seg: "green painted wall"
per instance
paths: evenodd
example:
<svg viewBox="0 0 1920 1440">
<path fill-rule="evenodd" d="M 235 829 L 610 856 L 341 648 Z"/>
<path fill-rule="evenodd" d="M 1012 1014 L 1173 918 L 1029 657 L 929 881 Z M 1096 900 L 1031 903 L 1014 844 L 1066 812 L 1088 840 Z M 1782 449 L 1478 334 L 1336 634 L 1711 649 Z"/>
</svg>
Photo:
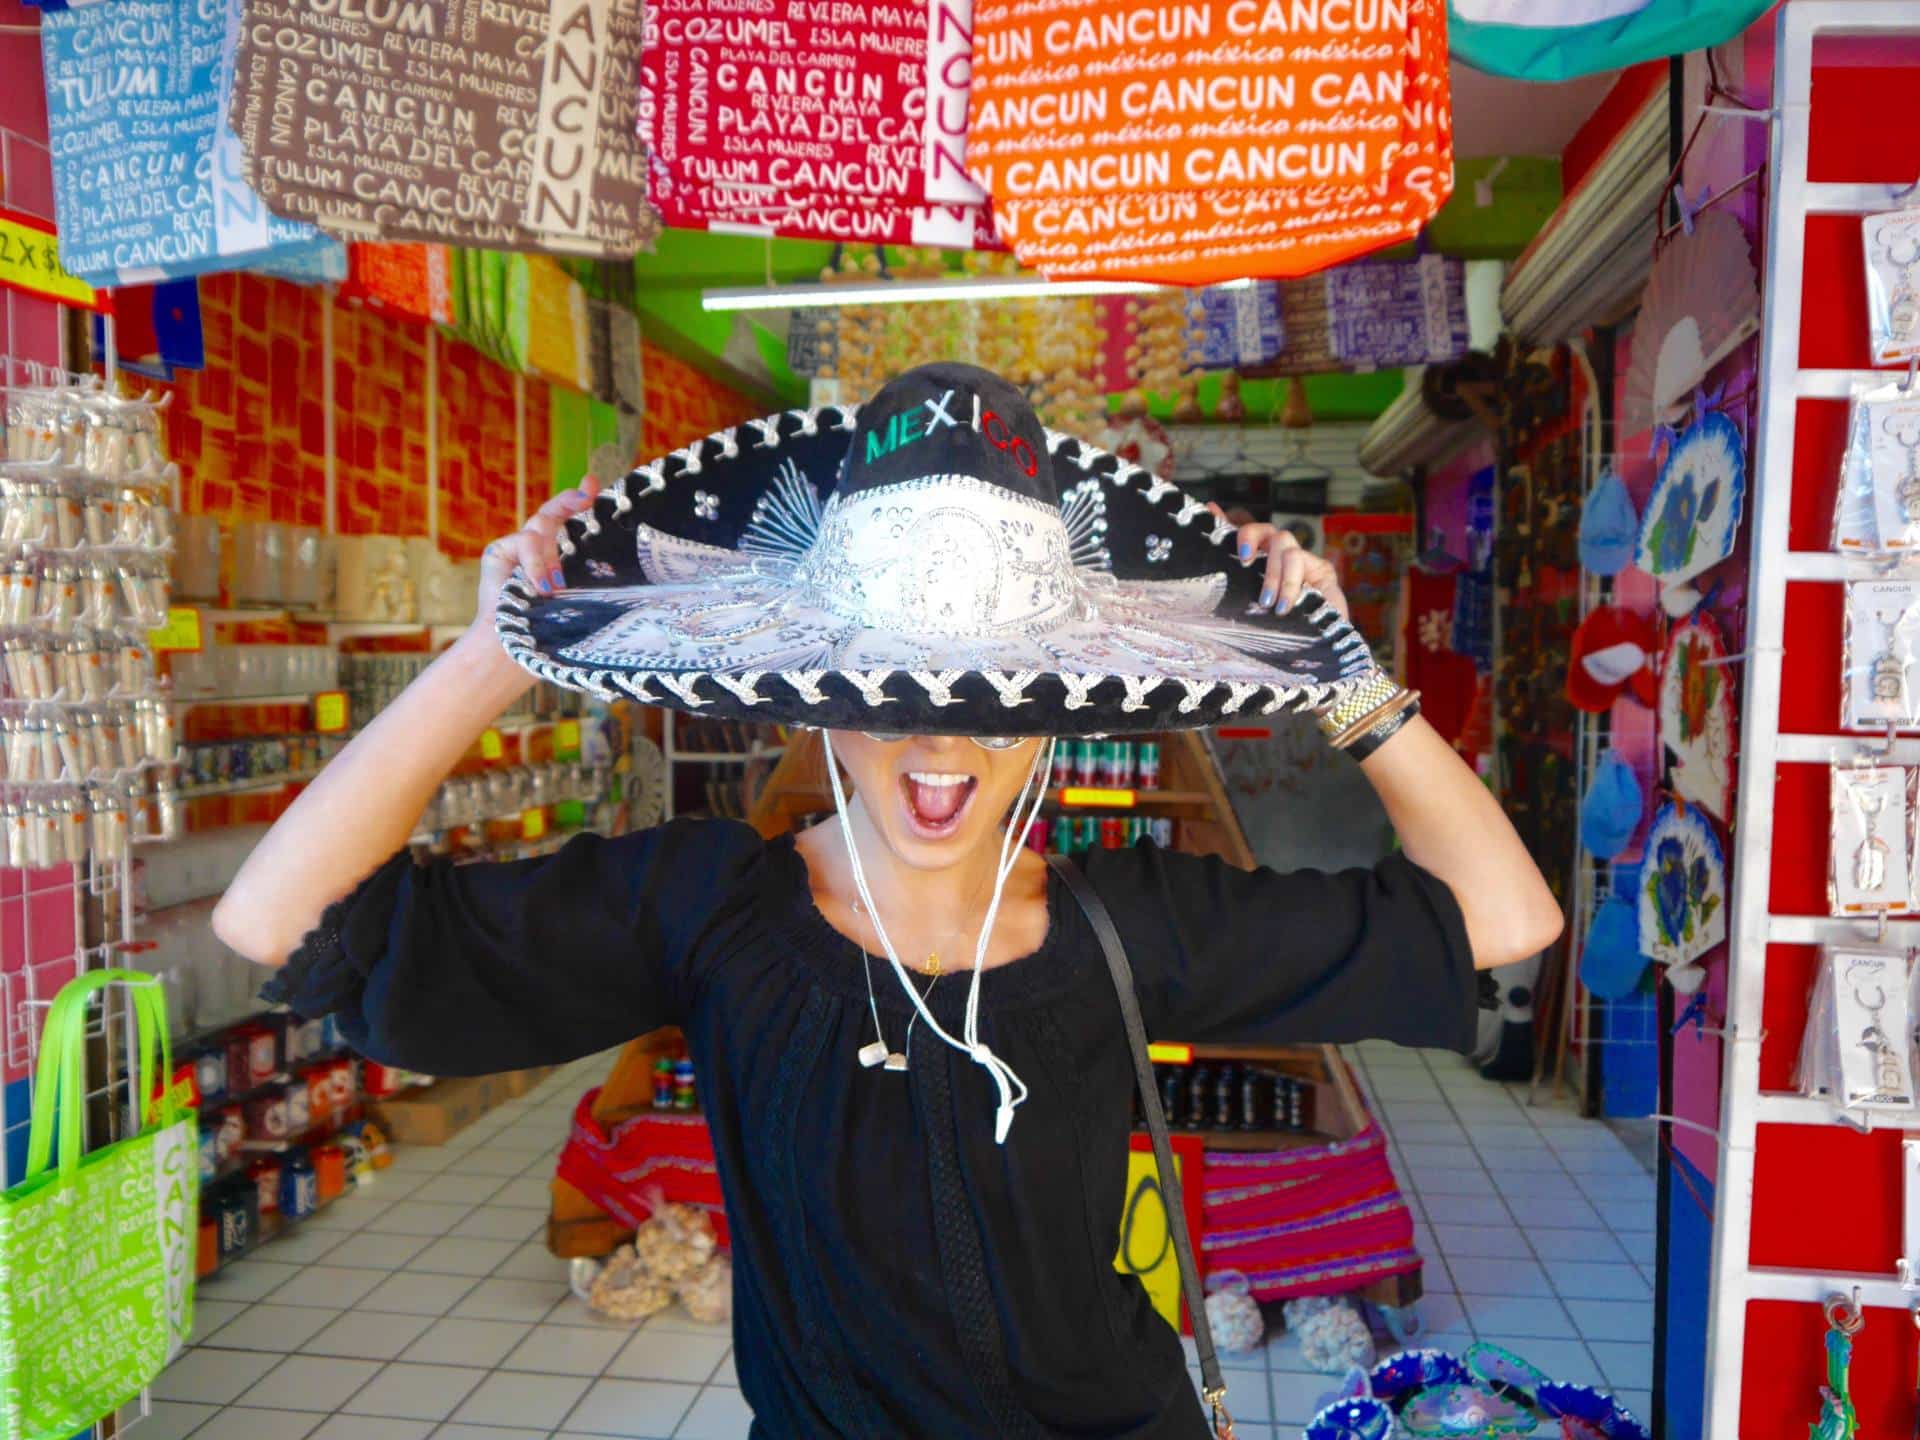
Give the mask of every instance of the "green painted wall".
<svg viewBox="0 0 1920 1440">
<path fill-rule="evenodd" d="M 703 289 L 817 281 L 835 252 L 830 244 L 669 229 L 660 235 L 655 253 L 637 257 L 634 264 L 638 308 L 646 337 L 714 375 L 740 385 L 739 375 L 721 360 L 735 323 L 733 314 L 704 312 L 698 294 Z M 1492 180 L 1488 206 L 1480 205 L 1475 185 L 1501 163 L 1488 157 L 1464 160 L 1457 165 L 1454 194 L 1425 232 L 1429 248 L 1464 259 L 1512 259 L 1522 252 L 1562 199 L 1559 157 L 1512 157 Z M 1366 420 L 1378 415 L 1402 388 L 1401 372 L 1308 377 L 1307 390 L 1316 417 L 1323 420 Z M 765 398 L 781 406 L 804 403 L 808 386 L 786 366 L 784 345 L 762 326 L 754 326 L 754 341 L 774 381 Z M 1284 398 L 1284 387 L 1273 382 L 1245 382 L 1241 391 L 1250 417 L 1265 419 Z M 1218 381 L 1202 382 L 1199 402 L 1210 416 L 1218 400 Z M 1163 399 L 1153 405 L 1164 416 L 1171 403 Z M 1412 254 L 1411 244 L 1386 254 Z"/>
</svg>

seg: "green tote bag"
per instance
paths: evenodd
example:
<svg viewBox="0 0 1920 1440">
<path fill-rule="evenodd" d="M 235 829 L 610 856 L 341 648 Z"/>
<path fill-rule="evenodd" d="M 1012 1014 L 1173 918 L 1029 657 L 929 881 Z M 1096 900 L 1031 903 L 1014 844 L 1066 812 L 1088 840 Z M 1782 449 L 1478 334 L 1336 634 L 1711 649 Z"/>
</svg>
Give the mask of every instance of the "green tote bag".
<svg viewBox="0 0 1920 1440">
<path fill-rule="evenodd" d="M 35 1083 L 25 1179 L 0 1196 L 0 1440 L 64 1440 L 135 1396 L 185 1345 L 192 1322 L 198 1173 L 194 1114 L 175 1089 L 159 978 L 119 970 L 86 973 L 63 988 L 48 1013 Z M 91 995 L 113 982 L 129 985 L 139 1032 L 139 1066 L 131 1080 L 146 1101 L 143 1130 L 133 1137 L 82 1155 L 82 1123 L 85 1104 L 85 1020 Z"/>
</svg>

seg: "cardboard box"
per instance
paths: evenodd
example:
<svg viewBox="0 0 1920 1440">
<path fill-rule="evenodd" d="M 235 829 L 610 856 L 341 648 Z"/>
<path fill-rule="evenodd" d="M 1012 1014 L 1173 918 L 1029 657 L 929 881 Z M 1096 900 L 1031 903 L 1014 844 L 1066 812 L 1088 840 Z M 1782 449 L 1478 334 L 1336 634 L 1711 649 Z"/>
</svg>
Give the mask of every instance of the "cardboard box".
<svg viewBox="0 0 1920 1440">
<path fill-rule="evenodd" d="M 522 1098 L 558 1070 L 559 1066 L 544 1066 L 523 1070 L 508 1072 L 506 1076 L 510 1097 L 515 1098 Z"/>
<path fill-rule="evenodd" d="M 507 1074 L 443 1079 L 427 1087 L 372 1104 L 373 1116 L 391 1140 L 404 1144 L 441 1145 L 488 1113 L 513 1097 Z"/>
</svg>

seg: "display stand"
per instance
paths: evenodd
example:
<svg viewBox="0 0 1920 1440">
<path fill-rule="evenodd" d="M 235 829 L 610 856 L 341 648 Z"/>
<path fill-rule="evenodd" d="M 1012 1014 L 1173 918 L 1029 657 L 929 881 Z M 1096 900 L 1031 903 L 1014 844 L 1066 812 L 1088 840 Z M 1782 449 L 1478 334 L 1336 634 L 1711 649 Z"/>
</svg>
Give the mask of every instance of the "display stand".
<svg viewBox="0 0 1920 1440">
<path fill-rule="evenodd" d="M 1871 134 L 1861 115 L 1902 113 L 1915 70 L 1840 69 L 1816 84 L 1814 47 L 1856 36 L 1892 64 L 1898 41 L 1920 39 L 1920 8 L 1861 0 L 1795 0 L 1781 10 L 1776 51 L 1760 402 L 1745 704 L 1732 905 L 1720 1138 L 1724 1147 L 1716 1192 L 1705 1433 L 1712 1440 L 1758 1440 L 1800 1430 L 1816 1417 L 1825 1370 L 1823 1301 L 1836 1296 L 1865 1308 L 1866 1324 L 1853 1341 L 1853 1386 L 1863 1434 L 1911 1434 L 1915 1421 L 1915 1290 L 1902 1284 L 1901 1132 L 1860 1133 L 1842 1126 L 1833 1105 L 1788 1091 L 1819 944 L 1876 937 L 1871 923 L 1825 918 L 1825 904 L 1808 902 L 1825 883 L 1827 766 L 1865 753 L 1886 754 L 1887 739 L 1840 735 L 1842 581 L 1875 577 L 1872 563 L 1825 553 L 1852 382 L 1892 376 L 1862 369 L 1867 359 L 1859 216 L 1914 204 L 1915 150 L 1908 135 Z M 1887 938 L 1905 947 L 1920 939 L 1920 924 L 1891 924 Z M 1893 763 L 1920 762 L 1920 740 L 1892 743 Z"/>
<path fill-rule="evenodd" d="M 1053 813 L 1080 816 L 1143 815 L 1177 821 L 1176 847 L 1191 854 L 1216 855 L 1238 868 L 1253 869 L 1255 861 L 1205 741 L 1192 731 L 1162 736 L 1161 788 L 1148 790 L 1052 789 L 1047 804 Z M 1154 1046 L 1156 1063 L 1252 1062 L 1306 1082 L 1314 1099 L 1305 1131 L 1201 1132 L 1208 1151 L 1282 1150 L 1352 1140 L 1374 1124 L 1346 1061 L 1332 1045 L 1176 1045 Z M 756 801 L 750 822 L 768 839 L 799 828 L 834 808 L 818 733 L 809 731 L 793 737 Z M 606 1130 L 651 1108 L 653 1065 L 658 1054 L 678 1043 L 673 1031 L 659 1031 L 631 1042 L 621 1052 L 590 1110 L 594 1121 Z M 555 1254 L 568 1257 L 605 1255 L 625 1240 L 633 1228 L 608 1215 L 567 1181 L 555 1178 L 548 1244 Z M 1373 1281 L 1357 1289 L 1365 1298 L 1385 1307 L 1395 1328 L 1413 1329 L 1412 1305 L 1423 1292 L 1418 1268 Z"/>
</svg>

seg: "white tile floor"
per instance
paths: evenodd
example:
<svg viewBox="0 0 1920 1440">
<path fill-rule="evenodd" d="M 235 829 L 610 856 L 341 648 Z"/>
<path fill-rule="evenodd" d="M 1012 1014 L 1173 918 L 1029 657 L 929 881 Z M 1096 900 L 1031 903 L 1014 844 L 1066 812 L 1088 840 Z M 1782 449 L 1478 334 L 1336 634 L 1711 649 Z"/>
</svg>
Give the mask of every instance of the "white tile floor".
<svg viewBox="0 0 1920 1440">
<path fill-rule="evenodd" d="M 567 1294 L 563 1266 L 545 1251 L 546 1178 L 581 1089 L 604 1076 L 605 1061 L 577 1064 L 440 1148 L 405 1148 L 372 1188 L 346 1199 L 201 1287 L 196 1344 L 156 1384 L 134 1440 L 541 1440 L 551 1437 L 673 1437 L 677 1440 L 743 1440 L 751 1417 L 736 1383 L 727 1331 L 694 1322 L 676 1307 L 637 1329 L 597 1320 Z M 1607 1128 L 1558 1110 L 1528 1110 L 1513 1090 L 1483 1080 L 1456 1058 L 1367 1045 L 1354 1055 L 1388 1133 L 1427 1260 L 1423 1342 L 1461 1351 L 1476 1338 L 1495 1340 L 1562 1378 L 1606 1385 L 1644 1417 L 1651 1380 L 1653 1181 Z M 1333 1382 L 1302 1367 L 1296 1343 L 1283 1337 L 1251 1356 L 1229 1357 L 1230 1400 L 1245 1440 L 1292 1437 Z"/>
</svg>

